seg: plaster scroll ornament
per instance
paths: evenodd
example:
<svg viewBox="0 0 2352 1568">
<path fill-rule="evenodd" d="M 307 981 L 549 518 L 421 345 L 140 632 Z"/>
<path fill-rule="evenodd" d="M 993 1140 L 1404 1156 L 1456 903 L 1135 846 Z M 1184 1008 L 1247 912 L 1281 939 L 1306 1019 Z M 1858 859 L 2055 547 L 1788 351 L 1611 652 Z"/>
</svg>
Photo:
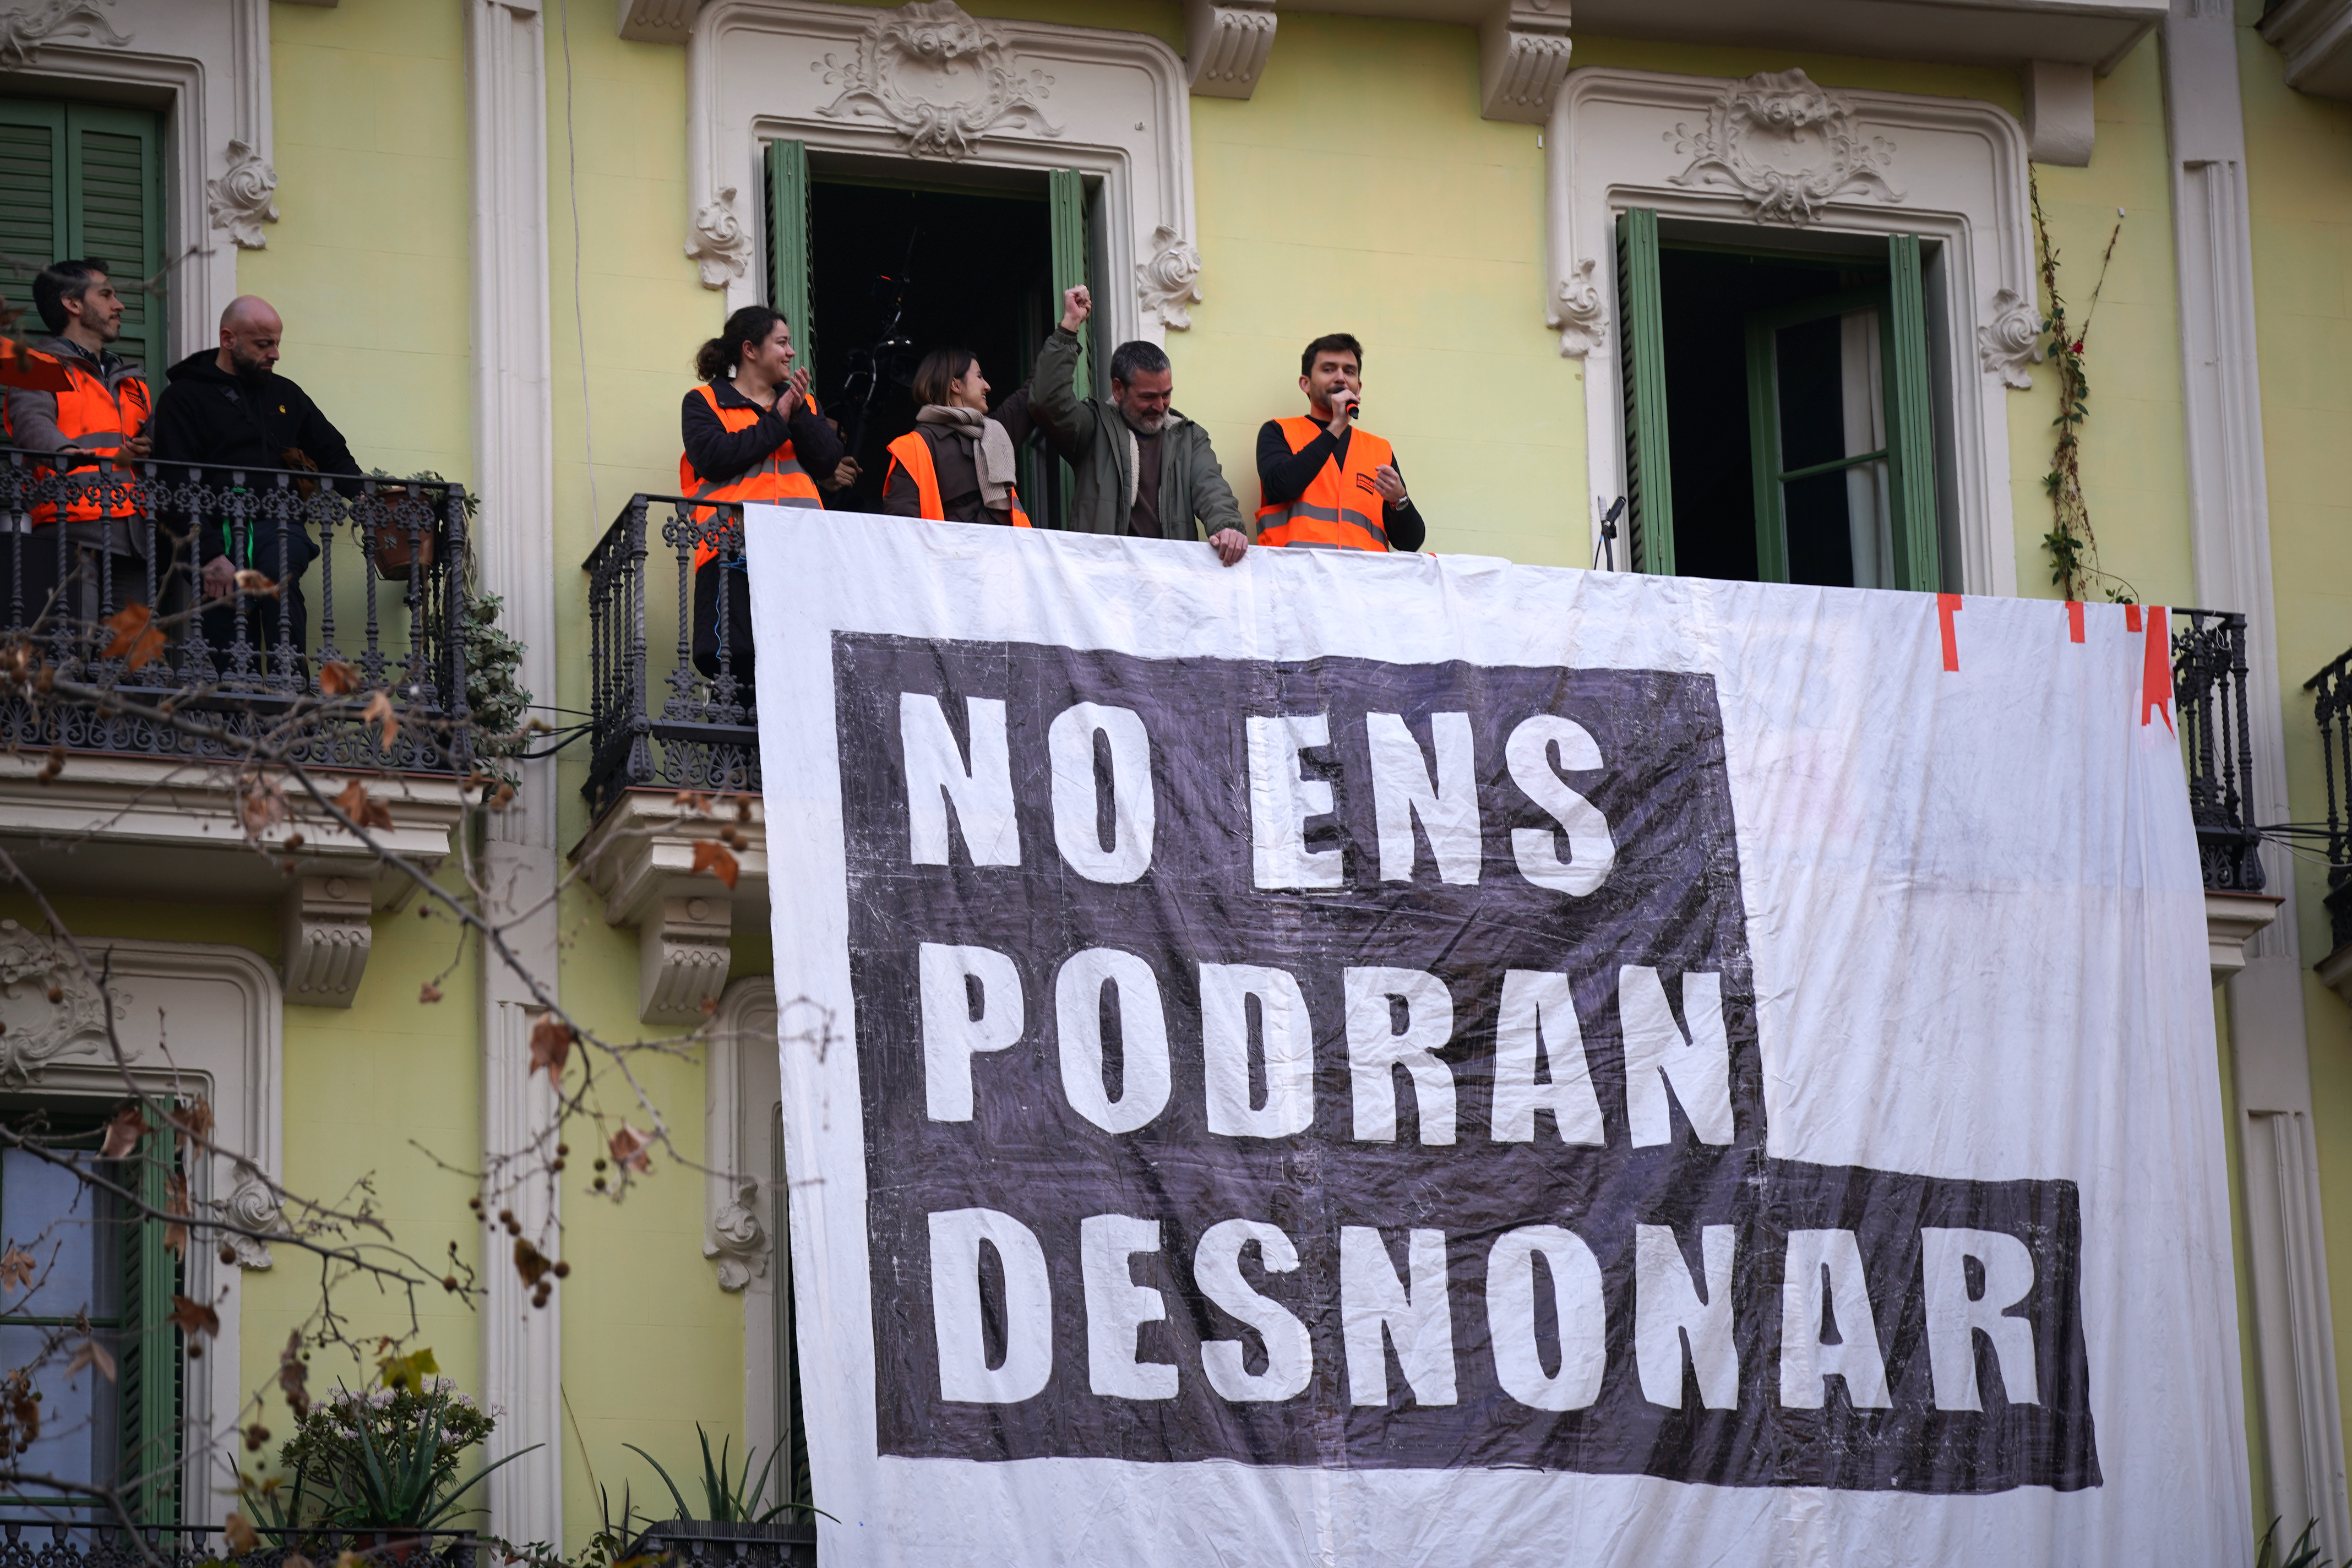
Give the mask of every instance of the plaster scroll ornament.
<svg viewBox="0 0 2352 1568">
<path fill-rule="evenodd" d="M 1998 375 L 2005 386 L 2019 390 L 2031 389 L 2033 381 L 2026 366 L 2044 360 L 2042 337 L 2047 324 L 2034 306 L 2011 289 L 2002 288 L 1993 296 L 1990 318 L 1977 329 L 1982 371 Z"/>
<path fill-rule="evenodd" d="M 767 1271 L 769 1245 L 754 1207 L 760 1184 L 749 1181 L 740 1183 L 737 1196 L 720 1206 L 711 1217 L 711 1237 L 704 1246 L 705 1256 L 718 1259 L 719 1284 L 724 1292 L 741 1292 L 754 1278 L 763 1278 Z"/>
<path fill-rule="evenodd" d="M 1202 263 L 1196 247 L 1163 224 L 1156 228 L 1150 239 L 1155 250 L 1150 260 L 1137 265 L 1138 295 L 1143 319 L 1181 331 L 1192 326 L 1187 305 L 1203 300 L 1197 284 Z"/>
<path fill-rule="evenodd" d="M 1670 182 L 1682 186 L 1726 184 L 1744 196 L 1757 220 L 1801 226 L 1811 222 L 1828 204 L 1874 191 L 1888 203 L 1906 199 L 1888 181 L 1894 143 L 1862 132 L 1849 101 L 1813 84 L 1801 68 L 1760 74 L 1727 85 L 1711 107 L 1702 129 L 1682 121 L 1664 136 L 1692 162 Z"/>
<path fill-rule="evenodd" d="M 684 248 L 687 256 L 698 263 L 701 285 L 709 289 L 724 289 L 734 279 L 743 275 L 749 264 L 752 241 L 734 212 L 737 186 L 722 186 L 715 198 L 699 205 L 693 221 L 693 242 Z"/>
<path fill-rule="evenodd" d="M 276 182 L 274 167 L 246 142 L 233 139 L 227 145 L 227 164 L 223 176 L 207 181 L 207 204 L 211 226 L 226 230 L 236 245 L 244 248 L 266 248 L 267 239 L 259 226 L 264 222 L 276 223 L 280 217 L 273 199 Z"/>
<path fill-rule="evenodd" d="M 1601 348 L 1606 343 L 1609 312 L 1607 295 L 1595 277 L 1597 260 L 1588 258 L 1559 286 L 1552 324 L 1560 331 L 1560 352 L 1564 357 L 1581 358 Z"/>
<path fill-rule="evenodd" d="M 0 10 L 0 67 L 20 68 L 28 66 L 41 45 L 77 39 L 119 47 L 129 46 L 131 36 L 117 30 L 97 0 L 47 0 L 47 4 Z"/>
<path fill-rule="evenodd" d="M 1039 101 L 1049 97 L 1054 78 L 1019 64 L 1000 28 L 971 17 L 951 0 L 913 0 L 897 10 L 879 14 L 865 31 L 854 57 L 846 60 L 831 52 L 810 66 L 840 92 L 820 113 L 834 118 L 871 115 L 893 126 L 910 155 L 961 160 L 980 138 L 1017 125 L 1056 138 L 1063 131 L 1047 120 Z"/>
<path fill-rule="evenodd" d="M 21 1085 L 37 1079 L 50 1061 L 69 1052 L 98 1052 L 105 1047 L 109 1027 L 109 1001 L 61 944 L 26 930 L 15 920 L 0 921 L 0 1081 Z M 128 994 L 119 984 L 112 987 L 111 1013 L 116 1021 L 125 1016 Z"/>
<path fill-rule="evenodd" d="M 230 1222 L 249 1230 L 270 1231 L 278 1228 L 281 1210 L 276 1192 L 257 1170 L 240 1162 L 233 1191 L 226 1206 Z M 223 1238 L 235 1253 L 237 1265 L 246 1269 L 264 1269 L 272 1267 L 273 1258 L 267 1242 L 248 1236 L 223 1233 Z"/>
</svg>

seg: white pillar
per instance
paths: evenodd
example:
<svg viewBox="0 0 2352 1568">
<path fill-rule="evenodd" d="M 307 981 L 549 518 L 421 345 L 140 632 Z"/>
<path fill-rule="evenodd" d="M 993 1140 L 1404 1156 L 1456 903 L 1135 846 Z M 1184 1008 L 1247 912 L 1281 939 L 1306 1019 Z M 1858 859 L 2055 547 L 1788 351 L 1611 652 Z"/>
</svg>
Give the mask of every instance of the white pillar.
<svg viewBox="0 0 2352 1568">
<path fill-rule="evenodd" d="M 485 516 L 473 535 L 484 588 L 504 597 L 503 626 L 525 648 L 518 681 L 542 701 L 554 696 L 555 664 L 545 56 L 541 0 L 461 0 L 467 8 L 471 185 L 475 485 Z M 488 1481 L 491 1529 L 512 1542 L 562 1545 L 560 1296 L 535 1309 L 512 1260 L 512 1240 L 495 1226 L 485 1232 L 482 1393 L 503 1413 L 490 1444 L 490 1459 L 539 1445 Z M 558 875 L 554 763 L 524 763 L 521 787 L 509 810 L 492 816 L 479 869 L 489 889 L 488 914 L 528 912 L 506 926 L 507 942 L 551 996 L 557 978 L 557 918 L 552 900 Z M 553 1112 L 551 1087 L 528 1076 L 528 1038 L 536 1013 L 524 979 L 486 947 L 483 956 L 483 1145 L 490 1157 L 520 1151 Z M 542 1180 L 500 1194 L 532 1239 L 551 1249 L 554 1195 Z"/>
<path fill-rule="evenodd" d="M 2247 615 L 2248 702 L 2253 786 L 2246 809 L 2255 823 L 2289 821 L 2284 697 L 2278 666 L 2255 337 L 2254 282 L 2235 23 L 2231 6 L 2217 0 L 2175 0 L 2162 37 L 2180 308 L 2185 430 L 2196 589 L 2201 605 Z M 2315 1518 L 2321 1553 L 2340 1560 L 2352 1551 L 2352 1534 L 2321 1217 L 2294 881 L 2288 858 L 2267 845 L 2263 852 L 2268 891 L 2285 897 L 2277 919 L 2251 939 L 2246 966 L 2227 983 L 2259 1373 L 2254 1389 L 2268 1447 L 2271 1504 L 2288 1540 Z"/>
</svg>

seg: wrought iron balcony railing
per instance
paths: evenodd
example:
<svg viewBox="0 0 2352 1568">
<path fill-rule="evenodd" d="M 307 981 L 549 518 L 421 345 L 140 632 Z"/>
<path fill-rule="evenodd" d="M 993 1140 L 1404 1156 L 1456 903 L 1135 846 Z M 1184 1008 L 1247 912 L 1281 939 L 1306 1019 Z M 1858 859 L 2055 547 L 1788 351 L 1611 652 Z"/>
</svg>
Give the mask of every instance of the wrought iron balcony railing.
<svg viewBox="0 0 2352 1568">
<path fill-rule="evenodd" d="M 2326 798 L 2326 816 L 2324 839 L 2328 889 L 2324 901 L 2330 917 L 2333 947 L 2339 949 L 2352 943 L 2352 649 L 2346 650 L 2305 684 L 2315 695 L 2315 718 L 2321 735 L 2321 751 Z"/>
<path fill-rule="evenodd" d="M 636 494 L 628 501 L 583 565 L 591 579 L 593 756 L 584 793 L 600 814 L 630 787 L 758 792 L 761 784 L 747 583 L 740 568 L 743 516 L 738 503 L 696 503 L 681 497 Z M 2252 820 L 2252 776 L 2246 698 L 2246 621 L 2238 613 L 2178 608 L 2171 638 L 2176 704 L 2205 886 L 2215 891 L 2261 892 L 2260 829 Z M 2343 659 L 2322 710 L 2334 712 L 2340 752 L 2347 724 Z M 649 568 L 655 519 L 666 565 Z M 648 574 L 661 585 L 649 600 Z"/>
<path fill-rule="evenodd" d="M 2242 613 L 2181 608 L 2171 613 L 2187 623 L 2171 628 L 2171 644 L 2176 708 L 2188 772 L 2188 785 L 2205 886 L 2215 892 L 2255 893 L 2264 888 L 2264 873 L 2258 853 L 2263 833 L 2252 821 L 2252 774 L 2246 698 L 2246 620 Z"/>
<path fill-rule="evenodd" d="M 228 756 L 322 694 L 321 673 L 331 663 L 352 667 L 361 692 L 387 689 L 400 707 L 397 734 L 388 750 L 356 715 L 324 716 L 283 736 L 287 755 L 316 765 L 462 773 L 471 757 L 466 730 L 467 498 L 461 486 L 436 479 L 394 480 L 159 463 L 120 465 L 78 454 L 0 449 L 0 648 L 24 651 L 27 668 L 173 712 L 202 716 L 217 735 L 123 712 L 116 700 L 45 700 L 52 684 L 0 697 L 0 745 L 181 758 Z"/>
<path fill-rule="evenodd" d="M 208 1526 L 142 1525 L 134 1536 L 112 1523 L 21 1522 L 0 1522 L 0 1568 L 203 1568 L 232 1561 L 241 1568 L 283 1568 L 293 1563 L 335 1563 L 350 1552 L 371 1568 L 480 1568 L 480 1541 L 472 1531 L 397 1529 L 258 1529 L 258 1544 L 233 1558 L 221 1529 Z M 83 1502 L 64 1506 L 89 1510 L 98 1505 Z"/>
<path fill-rule="evenodd" d="M 679 497 L 636 494 L 626 504 L 589 557 L 592 682 L 590 771 L 583 792 L 599 815 L 630 787 L 653 785 L 692 790 L 758 793 L 761 788 L 746 574 L 741 571 L 743 519 L 740 503 L 695 503 Z M 667 567 L 649 568 L 648 529 L 657 515 Z M 663 585 L 649 612 L 646 587 L 649 572 Z M 698 571 L 698 556 L 708 552 L 709 571 Z M 650 694 L 662 688 L 657 712 Z"/>
</svg>

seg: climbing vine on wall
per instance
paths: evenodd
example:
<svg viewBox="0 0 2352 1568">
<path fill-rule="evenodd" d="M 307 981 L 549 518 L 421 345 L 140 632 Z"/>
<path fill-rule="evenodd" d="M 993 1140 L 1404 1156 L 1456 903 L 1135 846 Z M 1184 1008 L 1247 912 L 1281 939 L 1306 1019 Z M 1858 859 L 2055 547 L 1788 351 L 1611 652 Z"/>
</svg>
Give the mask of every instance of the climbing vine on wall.
<svg viewBox="0 0 2352 1568">
<path fill-rule="evenodd" d="M 2081 429 L 2087 416 L 2088 384 L 2085 368 L 2088 335 L 2126 215 L 2121 207 L 2102 257 L 2101 268 L 2079 327 L 2071 322 L 2059 287 L 2059 251 L 2052 242 L 2036 180 L 2029 178 L 2040 279 L 2047 303 L 2048 358 L 2057 373 L 2059 406 L 2052 466 L 2043 481 L 2052 501 L 2053 526 L 2042 541 L 2053 561 L 2053 581 L 2070 601 L 2086 598 L 2085 590 L 2095 588 L 2113 603 L 2132 603 L 2138 596 L 2127 582 L 2104 570 L 2079 468 Z"/>
</svg>

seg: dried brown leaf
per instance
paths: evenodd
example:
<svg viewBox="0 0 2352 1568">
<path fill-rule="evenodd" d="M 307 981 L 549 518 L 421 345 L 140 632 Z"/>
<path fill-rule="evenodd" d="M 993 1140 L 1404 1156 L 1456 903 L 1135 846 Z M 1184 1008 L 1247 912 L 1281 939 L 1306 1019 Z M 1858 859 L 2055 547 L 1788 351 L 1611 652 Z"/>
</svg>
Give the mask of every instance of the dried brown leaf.
<svg viewBox="0 0 2352 1568">
<path fill-rule="evenodd" d="M 320 670 L 320 685 L 322 695 L 331 698 L 341 698 L 359 689 L 361 682 L 360 673 L 353 666 L 340 660 L 325 662 Z"/>
<path fill-rule="evenodd" d="M 215 1117 L 207 1100 L 200 1096 L 193 1098 L 167 1114 L 167 1119 L 176 1131 L 178 1150 L 184 1155 L 193 1141 L 200 1145 L 209 1142 L 215 1126 Z"/>
<path fill-rule="evenodd" d="M 304 1419 L 310 1412 L 310 1401 L 307 1389 L 307 1365 L 302 1357 L 302 1342 L 300 1330 L 291 1331 L 287 1345 L 281 1353 L 278 1382 L 288 1406 L 298 1421 Z"/>
<path fill-rule="evenodd" d="M 103 623 L 114 633 L 103 658 L 127 658 L 127 668 L 137 670 L 161 654 L 166 645 L 163 632 L 152 626 L 152 612 L 147 605 L 128 605 Z"/>
<path fill-rule="evenodd" d="M 380 689 L 372 694 L 362 712 L 362 723 L 377 723 L 381 728 L 380 744 L 388 750 L 396 739 L 400 727 L 389 694 Z"/>
<path fill-rule="evenodd" d="M 519 1273 L 527 1286 L 536 1286 L 553 1268 L 552 1264 L 528 1238 L 518 1237 L 514 1244 L 513 1259 Z"/>
<path fill-rule="evenodd" d="M 614 1163 L 624 1169 L 642 1173 L 651 1173 L 650 1159 L 647 1152 L 652 1143 L 651 1136 L 625 1122 L 609 1141 L 609 1152 Z"/>
<path fill-rule="evenodd" d="M 190 1211 L 188 1184 L 184 1173 L 175 1170 L 166 1174 L 164 1210 L 172 1218 L 167 1221 L 164 1232 L 164 1247 L 184 1262 L 189 1233 L 184 1221 Z"/>
<path fill-rule="evenodd" d="M 32 1282 L 37 1270 L 37 1263 L 33 1255 L 11 1243 L 0 1257 L 0 1286 L 14 1290 L 25 1290 Z"/>
<path fill-rule="evenodd" d="M 93 1339 L 86 1338 L 80 1342 L 68 1364 L 67 1374 L 70 1378 L 85 1368 L 93 1367 L 110 1382 L 115 1381 L 117 1373 L 114 1358 Z"/>
<path fill-rule="evenodd" d="M 236 571 L 234 576 L 234 586 L 237 592 L 260 596 L 275 596 L 278 591 L 278 584 L 263 573 L 249 568 Z"/>
<path fill-rule="evenodd" d="M 248 840 L 257 841 L 268 829 L 283 822 L 287 816 L 287 807 L 281 784 L 257 774 L 248 774 L 237 780 L 236 804 L 239 822 Z"/>
<path fill-rule="evenodd" d="M 223 1522 L 223 1536 L 232 1553 L 241 1554 L 254 1551 L 259 1543 L 259 1537 L 253 1524 L 239 1512 L 232 1510 Z"/>
<path fill-rule="evenodd" d="M 698 840 L 695 844 L 692 861 L 692 873 L 698 874 L 708 870 L 731 890 L 736 887 L 740 870 L 735 856 L 720 844 L 708 840 Z"/>
<path fill-rule="evenodd" d="M 126 1158 L 133 1152 L 141 1139 L 151 1130 L 142 1109 L 136 1102 L 124 1104 L 107 1125 L 101 1146 L 101 1157 L 110 1160 Z"/>
<path fill-rule="evenodd" d="M 215 1336 L 219 1331 L 219 1317 L 215 1308 L 174 1293 L 170 1320 L 187 1335 Z"/>
<path fill-rule="evenodd" d="M 363 828 L 393 829 L 394 824 L 389 806 L 380 799 L 369 795 L 362 781 L 352 778 L 332 799 L 332 805 L 357 826 Z"/>
<path fill-rule="evenodd" d="M 426 981 L 420 985 L 419 1000 L 420 1004 L 433 1004 L 444 1000 L 444 994 L 440 988 L 431 981 Z"/>
<path fill-rule="evenodd" d="M 551 1013 L 542 1015 L 533 1028 L 529 1043 L 530 1065 L 527 1075 L 546 1068 L 552 1082 L 560 1080 L 577 1034 L 572 1027 Z"/>
</svg>

